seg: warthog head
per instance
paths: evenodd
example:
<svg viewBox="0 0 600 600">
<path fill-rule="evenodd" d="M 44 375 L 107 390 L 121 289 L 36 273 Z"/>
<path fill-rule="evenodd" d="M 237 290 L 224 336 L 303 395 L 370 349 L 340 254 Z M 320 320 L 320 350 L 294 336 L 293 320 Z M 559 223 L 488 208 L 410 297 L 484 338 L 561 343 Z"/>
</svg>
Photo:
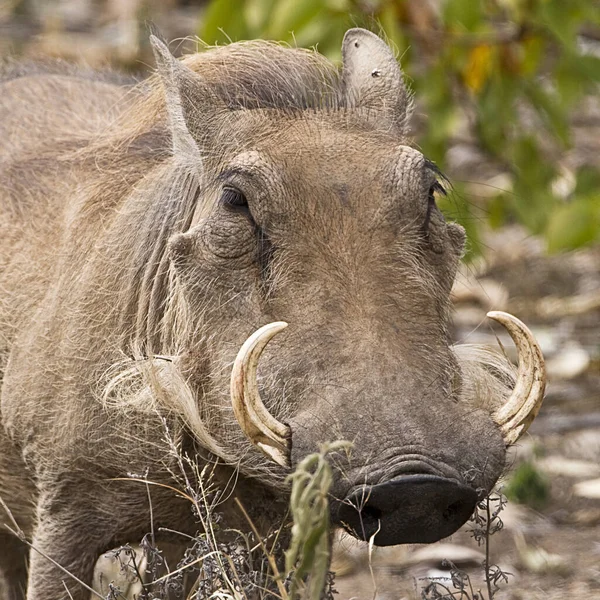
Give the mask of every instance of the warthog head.
<svg viewBox="0 0 600 600">
<path fill-rule="evenodd" d="M 357 536 L 382 545 L 435 541 L 452 533 L 468 519 L 480 497 L 490 491 L 504 467 L 506 447 L 524 431 L 537 412 L 543 391 L 543 360 L 528 330 L 515 318 L 500 312 L 490 315 L 507 327 L 519 349 L 520 371 L 516 374 L 507 359 L 480 348 L 449 344 L 449 296 L 466 238 L 462 227 L 445 221 L 434 200 L 445 183 L 437 168 L 406 140 L 410 98 L 394 55 L 383 41 L 368 31 L 353 29 L 344 36 L 342 72 L 314 53 L 266 44 L 236 44 L 177 62 L 159 40 L 153 39 L 172 137 L 174 162 L 188 191 L 197 188 L 197 202 L 187 228 L 171 236 L 168 245 L 172 289 L 168 302 L 172 329 L 177 331 L 173 362 L 161 366 L 166 385 L 202 445 L 274 490 L 283 489 L 290 469 L 324 442 L 343 438 L 354 443 L 349 454 L 336 457 L 336 479 L 332 492 L 332 518 Z"/>
</svg>

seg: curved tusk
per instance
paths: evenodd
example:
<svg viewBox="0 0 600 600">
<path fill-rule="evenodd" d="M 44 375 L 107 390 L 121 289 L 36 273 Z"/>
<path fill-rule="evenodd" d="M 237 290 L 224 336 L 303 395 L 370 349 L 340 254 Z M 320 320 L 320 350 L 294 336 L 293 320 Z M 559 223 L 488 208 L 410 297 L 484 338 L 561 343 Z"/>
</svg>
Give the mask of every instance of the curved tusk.
<svg viewBox="0 0 600 600">
<path fill-rule="evenodd" d="M 257 381 L 257 368 L 259 359 L 268 342 L 278 333 L 287 327 L 287 322 L 273 322 L 262 327 L 253 333 L 245 342 L 239 351 L 234 363 L 231 376 L 231 400 L 235 416 L 242 430 L 248 438 L 276 463 L 284 467 L 289 467 L 289 448 L 290 428 L 273 417 L 268 411 L 260 398 Z"/>
<path fill-rule="evenodd" d="M 518 351 L 519 362 L 517 380 L 513 392 L 505 404 L 494 413 L 493 419 L 499 425 L 507 445 L 515 443 L 521 435 L 525 433 L 539 411 L 543 400 L 546 382 L 546 375 L 544 359 L 540 348 L 532 333 L 525 324 L 511 314 L 500 311 L 492 311 L 487 313 L 488 317 L 502 324 L 508 331 Z"/>
</svg>

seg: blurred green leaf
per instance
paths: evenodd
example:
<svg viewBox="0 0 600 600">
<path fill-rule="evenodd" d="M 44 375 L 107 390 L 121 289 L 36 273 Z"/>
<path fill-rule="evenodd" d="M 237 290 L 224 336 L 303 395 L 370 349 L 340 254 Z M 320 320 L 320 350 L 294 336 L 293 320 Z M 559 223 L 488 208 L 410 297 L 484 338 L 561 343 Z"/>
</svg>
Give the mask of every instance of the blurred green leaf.
<svg viewBox="0 0 600 600">
<path fill-rule="evenodd" d="M 501 227 L 507 221 L 507 208 L 509 204 L 506 194 L 499 194 L 490 201 L 488 205 L 488 224 L 494 229 Z"/>
<path fill-rule="evenodd" d="M 545 90 L 540 82 L 534 81 L 525 81 L 523 85 L 523 90 L 526 96 L 530 101 L 532 106 L 549 126 L 549 128 L 558 138 L 564 145 L 568 144 L 570 139 L 570 134 L 568 116 L 566 112 L 561 106 L 555 95 Z"/>
<path fill-rule="evenodd" d="M 546 236 L 549 252 L 555 252 L 574 249 L 590 243 L 600 239 L 600 190 L 595 193 L 589 196 L 581 197 L 572 202 L 556 208 L 552 213 L 549 220 Z"/>
<path fill-rule="evenodd" d="M 578 170 L 576 177 L 576 186 L 574 192 L 575 195 L 587 195 L 594 192 L 598 193 L 600 190 L 600 171 L 594 167 L 588 166 L 584 166 Z"/>
<path fill-rule="evenodd" d="M 260 37 L 268 25 L 269 19 L 277 0 L 247 0 L 244 4 L 244 17 L 249 30 L 253 38 Z"/>
<path fill-rule="evenodd" d="M 477 115 L 476 130 L 483 148 L 492 155 L 499 156 L 504 156 L 506 147 L 509 141 L 507 134 L 507 127 L 516 121 L 515 108 L 515 99 L 520 87 L 513 78 L 495 76 L 489 82 L 478 99 L 476 107 Z"/>
<path fill-rule="evenodd" d="M 516 142 L 514 148 L 513 163 L 516 167 L 517 176 L 514 181 L 514 193 L 511 197 L 511 203 L 518 218 L 524 224 L 534 233 L 543 233 L 550 214 L 556 202 L 551 190 L 551 184 L 556 174 L 556 168 L 543 157 L 540 151 L 538 143 L 532 135 L 527 135 Z"/>
<path fill-rule="evenodd" d="M 577 56 L 577 71 L 585 81 L 587 78 L 587 84 L 596 85 L 600 83 L 600 59 L 598 56 L 588 55 Z"/>
<path fill-rule="evenodd" d="M 408 47 L 407 39 L 399 21 L 397 7 L 394 3 L 386 3 L 379 16 L 379 22 L 389 38 L 396 47 L 402 51 L 404 49 Z M 402 63 L 408 58 L 404 55 L 402 59 Z"/>
<path fill-rule="evenodd" d="M 213 0 L 208 6 L 200 33 L 200 38 L 208 44 L 222 43 L 226 43 L 230 40 L 235 41 L 248 38 L 249 34 L 243 14 L 244 14 L 244 0 Z"/>
<path fill-rule="evenodd" d="M 538 5 L 540 9 L 538 13 L 539 22 L 547 27 L 561 42 L 567 46 L 575 45 L 576 37 L 579 22 L 576 9 L 575 2 L 554 1 L 541 1 Z"/>
<path fill-rule="evenodd" d="M 559 94 L 562 99 L 564 104 L 569 107 L 572 105 L 586 93 L 592 91 L 594 86 L 600 85 L 600 59 L 593 56 L 585 56 L 575 53 L 564 51 L 558 60 L 553 74 Z"/>
<path fill-rule="evenodd" d="M 522 44 L 523 54 L 522 69 L 523 75 L 528 76 L 535 75 L 542 59 L 544 55 L 544 51 L 546 47 L 545 39 L 539 35 L 527 37 Z"/>
<path fill-rule="evenodd" d="M 547 504 L 550 497 L 550 485 L 547 479 L 532 462 L 527 461 L 522 463 L 515 469 L 503 491 L 508 499 L 531 507 L 538 510 L 542 509 Z"/>
<path fill-rule="evenodd" d="M 316 20 L 310 23 L 294 34 L 294 39 L 298 46 L 303 47 L 311 47 L 318 46 L 319 52 L 326 54 L 331 60 L 336 61 L 341 60 L 341 47 L 340 42 L 345 32 L 350 26 L 345 15 L 333 15 L 327 19 Z"/>
<path fill-rule="evenodd" d="M 275 6 L 270 16 L 270 20 L 265 32 L 267 37 L 273 39 L 289 40 L 293 32 L 297 33 L 311 21 L 317 19 L 321 12 L 325 11 L 325 6 L 322 0 L 280 0 Z"/>
<path fill-rule="evenodd" d="M 482 23 L 482 13 L 483 3 L 479 0 L 448 0 L 443 6 L 444 21 L 449 25 L 451 29 L 463 29 L 469 31 L 476 31 Z"/>
</svg>

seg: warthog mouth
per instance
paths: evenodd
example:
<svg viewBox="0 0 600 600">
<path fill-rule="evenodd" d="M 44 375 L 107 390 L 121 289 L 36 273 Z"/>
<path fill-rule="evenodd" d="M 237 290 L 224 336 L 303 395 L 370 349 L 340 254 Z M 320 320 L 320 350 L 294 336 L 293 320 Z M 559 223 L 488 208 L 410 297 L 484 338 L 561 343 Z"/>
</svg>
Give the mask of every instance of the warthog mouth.
<svg viewBox="0 0 600 600">
<path fill-rule="evenodd" d="M 344 500 L 332 506 L 332 517 L 334 522 L 345 529 L 356 538 L 367 541 L 374 536 L 374 543 L 379 546 L 413 543 L 432 543 L 450 535 L 466 522 L 473 512 L 478 500 L 478 494 L 474 489 L 451 479 L 425 474 L 402 475 L 387 482 L 372 486 L 359 486 L 350 491 Z"/>
</svg>

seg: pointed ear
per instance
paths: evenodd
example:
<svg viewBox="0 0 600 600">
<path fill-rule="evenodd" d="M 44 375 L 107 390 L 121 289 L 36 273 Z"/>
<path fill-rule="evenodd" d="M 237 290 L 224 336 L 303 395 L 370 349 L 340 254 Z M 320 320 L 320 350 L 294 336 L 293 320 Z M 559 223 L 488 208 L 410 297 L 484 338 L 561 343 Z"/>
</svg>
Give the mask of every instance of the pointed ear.
<svg viewBox="0 0 600 600">
<path fill-rule="evenodd" d="M 364 29 L 356 28 L 347 31 L 342 44 L 343 69 L 342 74 L 346 105 L 357 108 L 366 108 L 373 119 L 387 129 L 394 128 L 402 135 L 408 134 L 408 122 L 412 107 L 411 97 L 405 84 L 403 74 L 390 47 L 376 35 Z"/>
<path fill-rule="evenodd" d="M 191 108 L 192 98 L 201 97 L 205 85 L 201 78 L 173 56 L 165 44 L 155 35 L 151 35 L 150 40 L 157 66 L 157 70 L 163 85 L 165 96 L 165 100 L 173 142 L 173 153 L 177 158 L 186 162 L 193 163 L 200 169 L 202 161 L 199 148 L 191 133 L 188 125 Z"/>
</svg>

